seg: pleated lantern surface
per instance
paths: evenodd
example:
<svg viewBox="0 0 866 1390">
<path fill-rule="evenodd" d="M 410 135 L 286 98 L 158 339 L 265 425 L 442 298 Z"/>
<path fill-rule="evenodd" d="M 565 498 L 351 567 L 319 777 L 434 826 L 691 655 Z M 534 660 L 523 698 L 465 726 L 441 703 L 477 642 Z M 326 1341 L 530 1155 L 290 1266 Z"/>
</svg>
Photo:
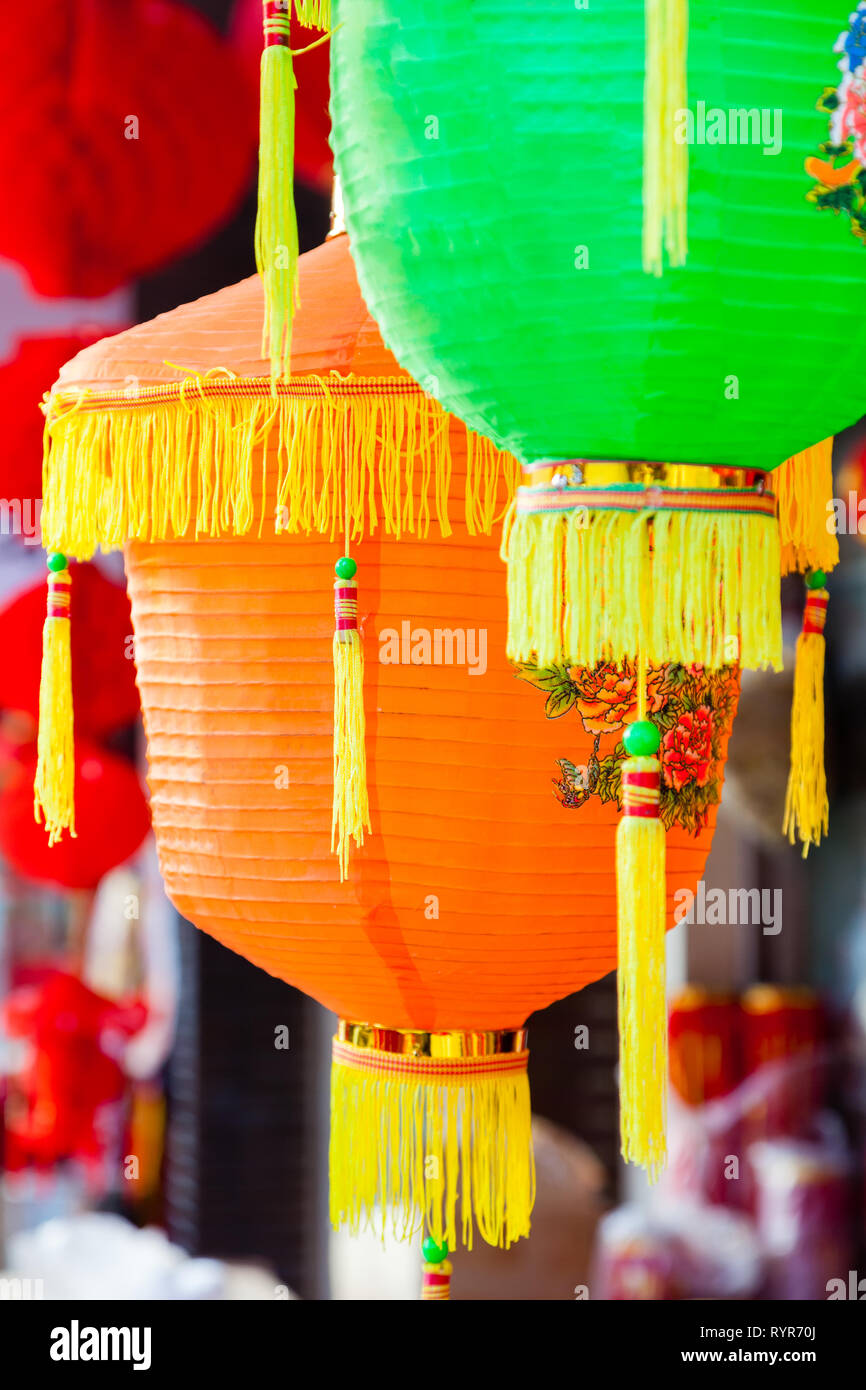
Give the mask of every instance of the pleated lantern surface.
<svg viewBox="0 0 866 1390">
<path fill-rule="evenodd" d="M 782 14 L 762 6 L 664 0 L 592 6 L 420 0 L 408 13 L 399 0 L 334 0 L 332 139 L 362 291 L 397 359 L 452 412 L 516 456 L 526 472 L 503 538 L 509 569 L 509 654 L 516 659 L 585 664 L 631 657 L 722 665 L 734 655 L 743 668 L 781 667 L 779 511 L 783 566 L 830 568 L 838 556 L 823 507 L 831 490 L 827 437 L 860 416 L 866 329 L 851 309 L 864 274 L 863 247 L 827 209 L 860 208 L 865 174 L 850 125 L 864 77 L 859 11 L 840 39 L 847 13 L 833 0 L 791 0 Z M 815 390 L 829 361 L 838 368 L 838 391 Z M 835 204 L 814 195 L 816 170 L 835 187 Z M 724 467 L 744 471 L 721 495 L 714 477 Z"/>
<path fill-rule="evenodd" d="M 843 38 L 849 11 L 836 0 L 789 0 L 784 8 L 674 0 L 579 6 L 544 0 L 502 5 L 499 0 L 420 0 L 408 10 L 399 0 L 335 0 L 332 52 L 332 140 L 362 292 L 396 357 L 418 380 L 435 379 L 442 403 L 526 463 L 574 458 L 674 462 L 768 470 L 860 417 L 866 330 L 850 309 L 864 274 L 864 250 L 846 222 L 808 200 L 818 146 L 832 132 L 817 103 L 843 70 L 854 109 L 862 75 L 862 13 Z M 651 113 L 671 122 L 662 147 L 662 174 L 674 169 L 681 181 L 668 209 L 670 244 L 660 265 L 646 264 L 644 236 L 653 188 L 645 158 Z M 671 29 L 656 37 L 681 90 L 653 95 L 659 55 L 652 46 L 660 21 Z M 828 394 L 814 389 L 830 361 L 836 366 L 840 389 Z M 836 182 L 851 183 L 858 161 Z"/>
<path fill-rule="evenodd" d="M 331 850 L 333 566 L 344 545 L 337 501 L 322 533 L 272 534 L 281 483 L 273 430 L 247 457 L 252 511 L 246 534 L 196 535 L 193 521 L 181 535 L 147 533 L 125 546 L 139 682 L 147 734 L 153 819 L 166 886 L 179 911 L 222 943 L 319 1000 L 342 1018 L 335 1049 L 331 1169 L 333 1218 L 357 1226 L 379 1202 L 393 1202 L 402 1232 L 424 1219 L 436 1239 L 472 1241 L 473 1219 L 485 1240 L 507 1244 L 527 1232 L 532 1195 L 524 1025 L 528 1015 L 609 972 L 616 964 L 614 838 L 622 731 L 636 713 L 634 672 L 515 669 L 505 657 L 506 600 L 492 522 L 507 498 L 514 464 L 442 414 L 387 353 L 357 286 L 345 235 L 301 258 L 301 303 L 293 333 L 293 389 L 327 390 L 335 402 L 407 399 L 415 412 L 400 424 L 399 463 L 387 443 L 391 405 L 369 422 L 374 455 L 359 491 L 363 537 L 353 543 L 366 665 L 364 695 L 371 832 L 351 855 L 344 883 Z M 260 349 L 262 292 L 256 277 L 87 349 L 67 365 L 54 392 L 57 419 L 82 390 L 94 393 L 80 409 L 115 413 L 99 457 L 118 470 L 134 411 L 151 412 L 135 444 L 147 474 L 166 430 L 159 393 L 177 410 L 182 366 L 198 373 L 182 386 L 186 419 L 208 416 L 211 389 L 235 401 L 257 381 L 262 407 L 252 435 L 275 410 Z M 710 844 L 737 687 L 735 669 L 716 677 L 672 667 L 651 676 L 648 698 L 667 730 L 668 896 L 700 878 Z M 326 454 L 338 475 L 357 471 L 345 452 L 351 427 L 340 414 L 330 419 Z M 75 517 L 48 509 L 49 544 L 67 536 Z M 64 454 L 68 413 L 53 445 L 61 468 Z M 133 378 L 141 392 L 123 404 L 122 387 Z M 395 503 L 395 473 L 406 485 Z"/>
</svg>

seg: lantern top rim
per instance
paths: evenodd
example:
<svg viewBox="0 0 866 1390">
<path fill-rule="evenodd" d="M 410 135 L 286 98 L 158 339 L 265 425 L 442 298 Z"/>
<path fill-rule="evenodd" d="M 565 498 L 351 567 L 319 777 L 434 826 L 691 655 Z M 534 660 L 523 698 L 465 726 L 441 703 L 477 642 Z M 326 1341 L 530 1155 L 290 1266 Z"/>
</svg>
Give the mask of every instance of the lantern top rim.
<svg viewBox="0 0 866 1390">
<path fill-rule="evenodd" d="M 112 393 L 111 404 L 161 387 L 180 387 L 194 377 L 265 383 L 270 391 L 270 364 L 262 354 L 261 332 L 264 310 L 264 294 L 260 276 L 254 275 L 87 346 L 65 363 L 47 396 L 68 400 L 81 395 Z M 294 321 L 291 376 L 399 378 L 420 390 L 384 345 L 381 335 L 361 296 L 346 234 L 331 237 L 299 259 L 301 302 Z"/>
</svg>

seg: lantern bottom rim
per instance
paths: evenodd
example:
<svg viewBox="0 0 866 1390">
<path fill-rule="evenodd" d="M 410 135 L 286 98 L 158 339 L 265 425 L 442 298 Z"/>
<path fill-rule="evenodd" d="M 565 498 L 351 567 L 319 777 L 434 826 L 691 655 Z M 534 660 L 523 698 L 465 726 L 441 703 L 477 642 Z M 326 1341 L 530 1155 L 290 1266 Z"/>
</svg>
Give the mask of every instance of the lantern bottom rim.
<svg viewBox="0 0 866 1390">
<path fill-rule="evenodd" d="M 395 1065 L 408 1072 L 436 1072 L 455 1065 L 462 1074 L 477 1074 L 491 1069 L 525 1070 L 528 1057 L 526 1028 L 495 1030 L 439 1030 L 403 1029 L 341 1019 L 333 1041 L 334 1060 L 346 1065 L 381 1070 Z"/>
</svg>

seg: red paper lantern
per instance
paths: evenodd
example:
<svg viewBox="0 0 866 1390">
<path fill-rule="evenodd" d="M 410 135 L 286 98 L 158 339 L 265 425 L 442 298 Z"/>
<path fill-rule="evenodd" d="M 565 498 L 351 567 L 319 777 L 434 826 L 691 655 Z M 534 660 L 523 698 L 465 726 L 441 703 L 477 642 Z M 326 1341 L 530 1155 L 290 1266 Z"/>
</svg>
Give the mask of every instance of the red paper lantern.
<svg viewBox="0 0 866 1390">
<path fill-rule="evenodd" d="M 0 497 L 6 500 L 41 498 L 42 437 L 44 418 L 38 405 L 48 383 L 53 380 L 62 364 L 72 355 L 101 336 L 102 328 L 98 326 L 94 331 L 25 339 L 20 342 L 15 355 L 0 365 L 0 417 L 3 421 L 2 446 L 0 450 Z M 6 214 L 0 208 L 0 222 Z"/>
<path fill-rule="evenodd" d="M 140 710 L 132 649 L 132 626 L 129 600 L 125 590 L 109 580 L 91 563 L 73 566 L 71 647 L 73 692 L 76 732 L 86 738 L 101 738 L 135 720 Z M 12 657 L 0 663 L 0 709 L 25 712 L 36 719 L 38 715 L 43 622 L 46 599 L 46 583 L 42 580 L 19 595 L 0 614 L 0 650 Z"/>
<path fill-rule="evenodd" d="M 40 294 L 98 296 L 191 248 L 230 214 L 250 181 L 255 147 L 255 108 L 236 53 L 198 13 L 167 0 L 50 0 L 42 5 L 6 5 L 3 10 L 0 46 L 6 58 L 0 101 L 0 185 L 6 194 L 0 203 L 0 254 L 21 263 Z"/>
<path fill-rule="evenodd" d="M 25 1071 L 11 1079 L 5 1114 L 5 1167 L 12 1172 L 31 1165 L 46 1169 L 65 1159 L 77 1158 L 93 1165 L 105 1157 L 109 1136 L 100 1121 L 102 1109 L 121 1100 L 127 1083 L 116 1056 L 125 1041 L 144 1026 L 148 1013 L 142 1001 L 116 1002 L 95 993 L 73 975 L 54 971 L 42 983 L 14 991 L 3 1006 L 3 1025 L 11 1036 L 27 1039 L 33 1050 Z"/>
<path fill-rule="evenodd" d="M 326 192 L 330 192 L 333 178 L 333 157 L 329 142 L 330 128 L 329 44 L 301 54 L 293 66 L 297 85 L 295 112 L 295 173 L 300 180 Z M 257 101 L 262 47 L 262 0 L 240 0 L 234 13 L 232 31 Z M 300 25 L 292 14 L 291 42 L 294 50 L 301 50 L 318 37 L 316 33 Z"/>
<path fill-rule="evenodd" d="M 139 849 L 150 828 L 150 811 L 136 772 L 127 761 L 79 739 L 75 759 L 76 837 L 67 836 L 49 849 L 44 827 L 35 821 L 33 811 L 33 789 L 36 767 L 35 748 L 22 754 L 17 767 L 0 794 L 0 852 L 17 872 L 25 877 L 71 889 L 92 889 L 109 870 L 125 862 Z"/>
</svg>

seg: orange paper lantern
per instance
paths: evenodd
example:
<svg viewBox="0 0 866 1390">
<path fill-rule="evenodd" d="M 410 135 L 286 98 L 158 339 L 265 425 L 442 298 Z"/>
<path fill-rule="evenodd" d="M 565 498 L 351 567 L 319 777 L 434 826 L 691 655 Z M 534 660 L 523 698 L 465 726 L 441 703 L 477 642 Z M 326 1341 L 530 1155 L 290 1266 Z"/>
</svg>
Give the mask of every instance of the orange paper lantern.
<svg viewBox="0 0 866 1390">
<path fill-rule="evenodd" d="M 58 407 L 79 388 L 116 389 L 130 376 L 161 389 L 141 400 L 89 397 L 90 410 L 158 412 L 179 398 L 179 373 L 166 360 L 194 365 L 199 379 L 184 386 L 183 428 L 221 392 L 233 412 L 250 393 L 261 403 L 248 470 L 250 515 L 246 533 L 196 537 L 195 505 L 173 534 L 145 529 L 125 549 L 148 747 L 153 818 L 166 886 L 179 910 L 226 945 L 319 999 L 343 1019 L 335 1048 L 332 1213 L 357 1225 L 380 1197 L 409 1211 L 407 1230 L 420 1210 L 436 1239 L 456 1240 L 458 1146 L 472 1147 L 484 1182 L 462 1190 L 463 1235 L 471 1240 L 473 1214 L 485 1239 L 506 1244 L 526 1232 L 532 1192 L 523 1026 L 528 1014 L 602 976 L 617 964 L 614 847 L 623 728 L 637 716 L 634 672 L 514 670 L 505 657 L 506 607 L 502 568 L 489 524 L 506 497 L 511 465 L 438 411 L 390 357 L 360 297 L 344 235 L 301 258 L 301 305 L 293 330 L 293 378 L 326 395 L 334 411 L 314 427 L 325 496 L 329 462 L 340 485 L 310 534 L 273 535 L 287 482 L 274 455 L 297 449 L 303 422 L 276 448 L 266 422 L 278 411 L 259 350 L 263 293 L 255 278 L 81 352 L 60 376 Z M 674 891 L 698 880 L 709 848 L 737 685 L 734 672 L 713 676 L 680 668 L 651 673 L 648 697 L 668 741 L 663 750 L 663 812 L 669 816 L 667 886 L 671 921 Z M 346 881 L 331 850 L 333 565 L 344 523 L 342 482 L 351 472 L 352 412 L 406 401 L 370 418 L 363 438 L 376 445 L 348 505 L 357 540 L 359 613 L 366 664 L 364 700 L 371 834 L 350 856 Z M 395 503 L 393 431 L 397 430 L 403 491 Z M 239 529 L 235 494 L 223 513 L 223 532 Z M 393 1162 L 381 1153 L 383 1124 L 392 1125 Z M 423 1160 L 432 1154 L 442 1165 L 432 1177 Z M 206 375 L 227 367 L 244 381 Z M 193 434 L 199 466 L 207 446 Z"/>
</svg>

